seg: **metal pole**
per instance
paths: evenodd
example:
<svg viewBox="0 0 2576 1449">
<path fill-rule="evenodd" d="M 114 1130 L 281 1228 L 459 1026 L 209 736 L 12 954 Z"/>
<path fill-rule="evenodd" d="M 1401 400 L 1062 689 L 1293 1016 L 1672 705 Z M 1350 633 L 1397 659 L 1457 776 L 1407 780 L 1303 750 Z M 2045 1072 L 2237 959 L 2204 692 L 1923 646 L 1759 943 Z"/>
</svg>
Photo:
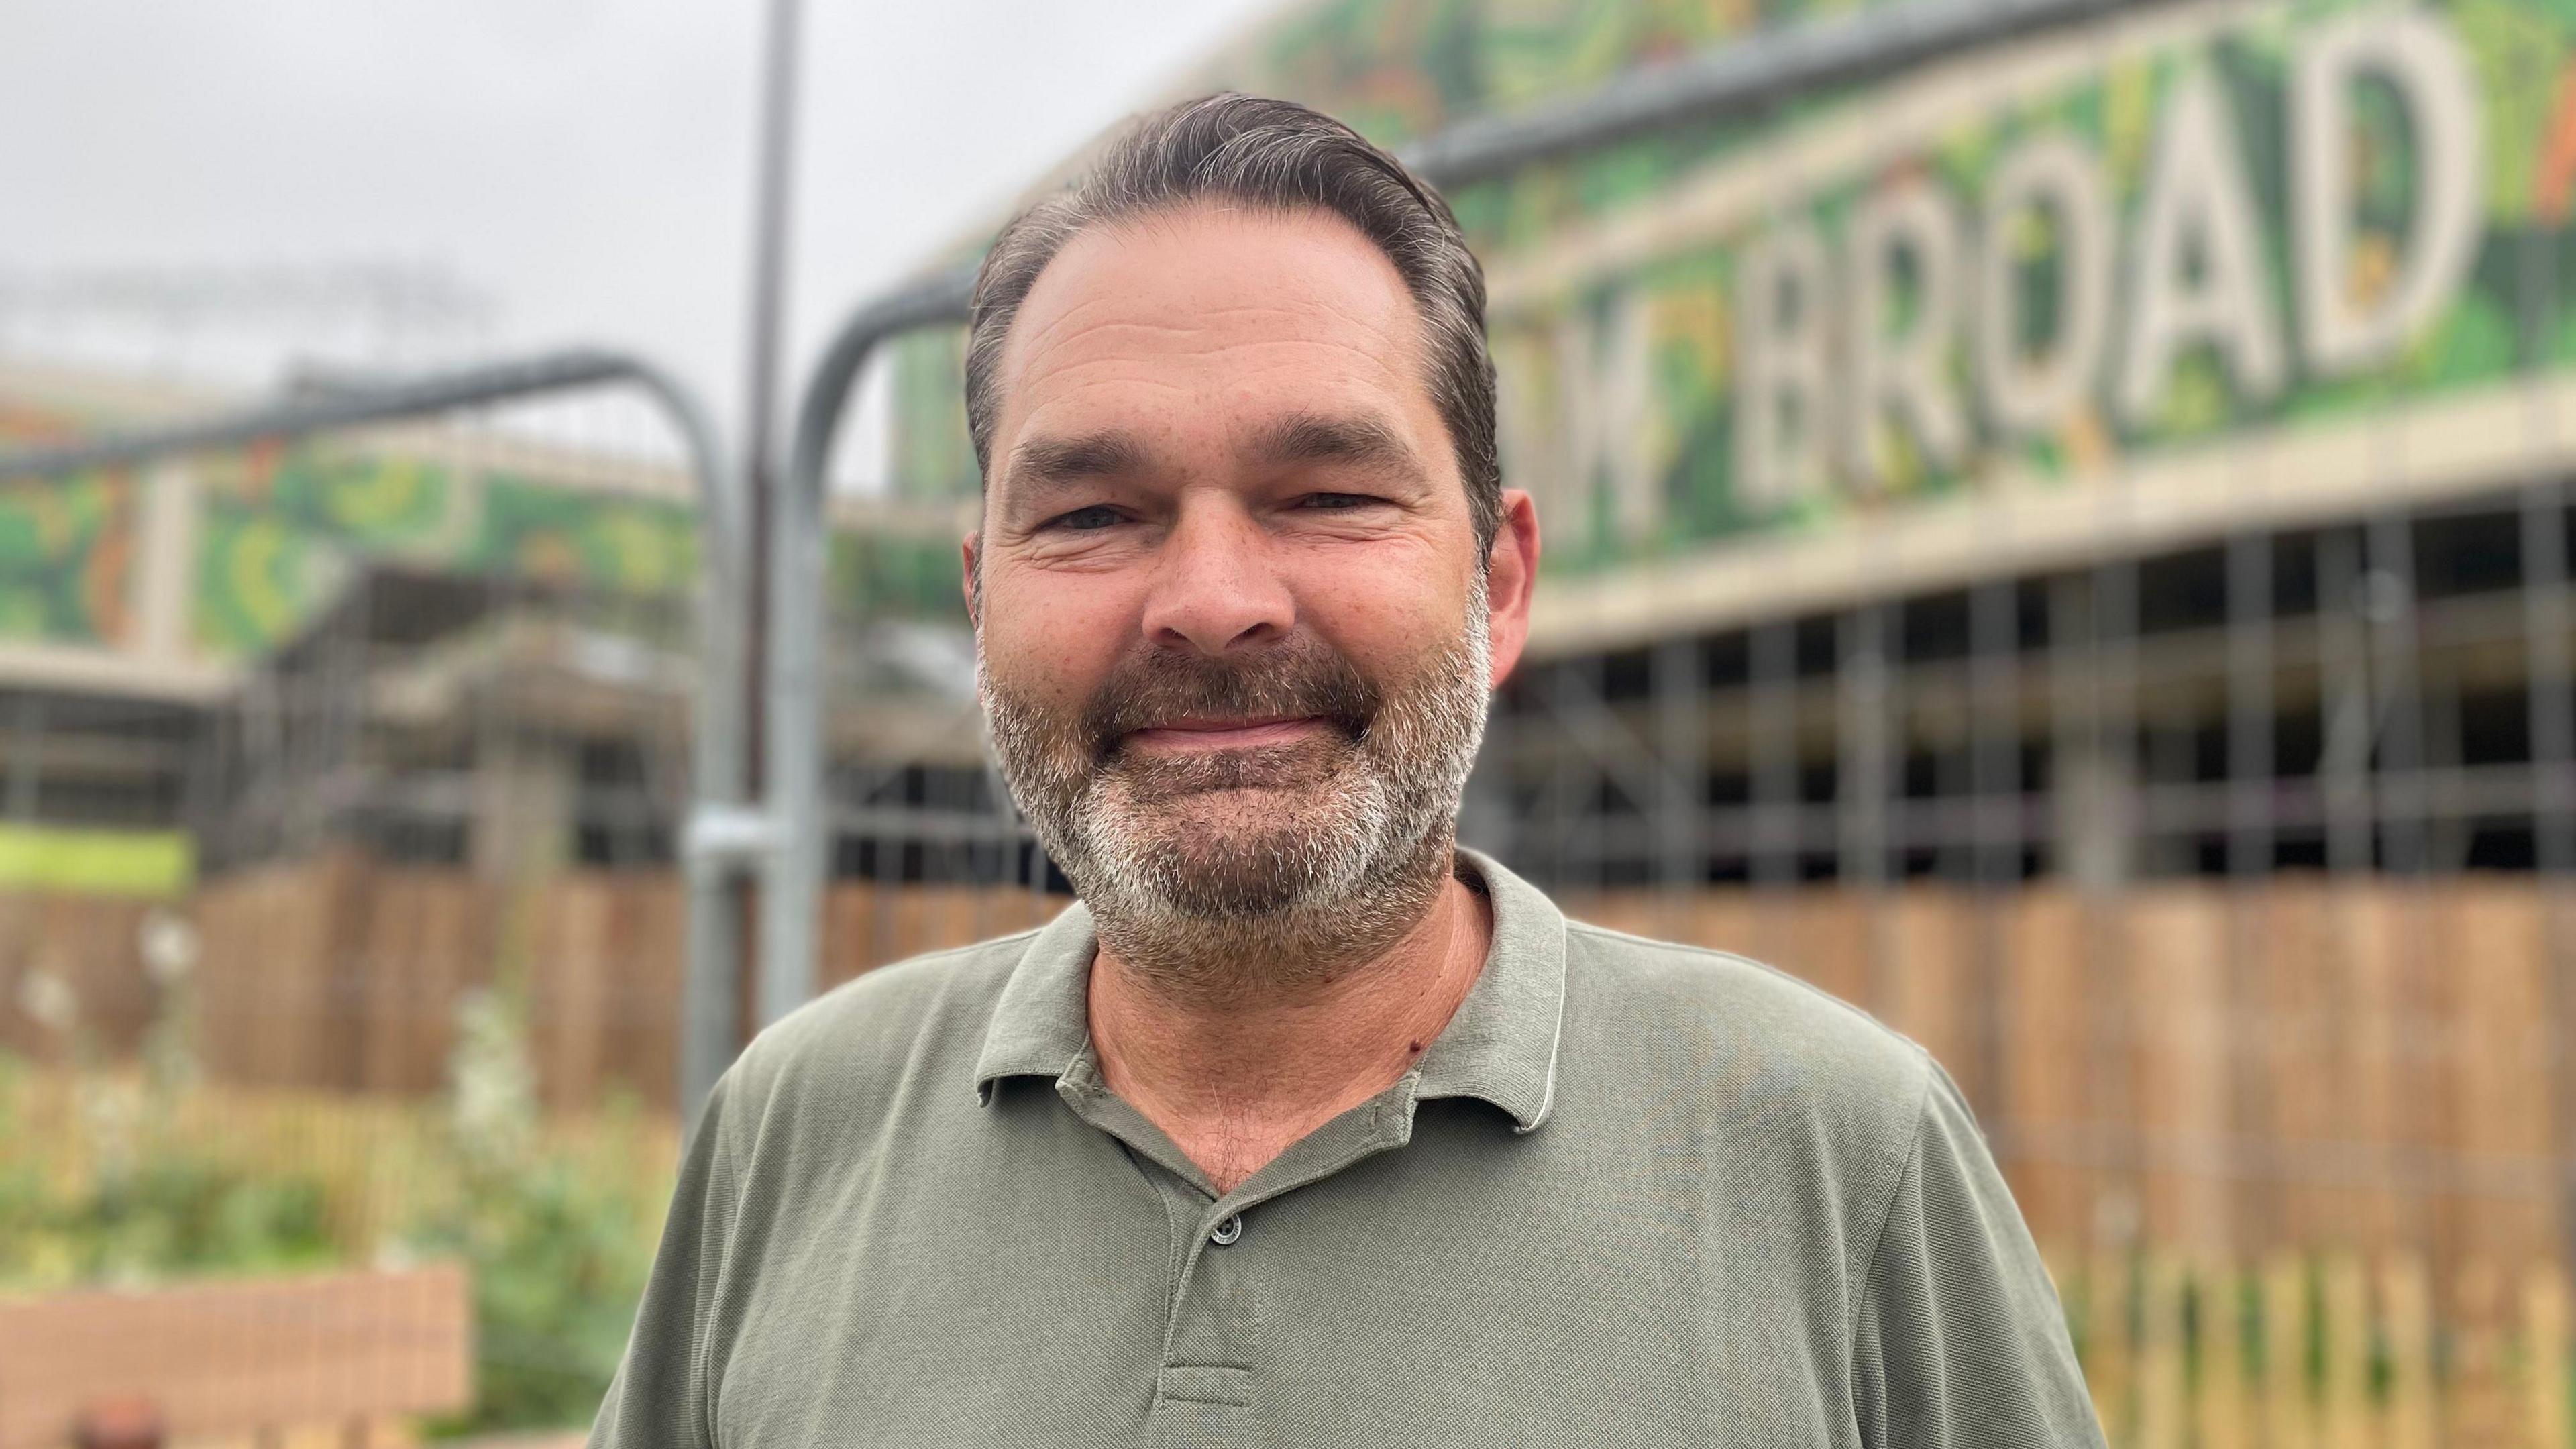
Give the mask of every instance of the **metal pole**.
<svg viewBox="0 0 2576 1449">
<path fill-rule="evenodd" d="M 1655 800 L 1638 802 L 1652 814 L 1656 835 L 1655 879 L 1668 893 L 1686 892 L 1702 884 L 1706 876 L 1708 791 L 1708 746 L 1706 736 L 1706 671 L 1698 636 L 1687 633 L 1663 642 L 1652 655 L 1651 680 L 1657 751 L 1665 763 L 1666 786 Z"/>
<path fill-rule="evenodd" d="M 2322 799 L 2329 870 L 2341 877 L 2368 871 L 2374 862 L 2375 820 L 2370 764 L 2375 730 L 2365 620 L 2358 595 L 2362 578 L 2360 533 L 2350 526 L 2321 529 L 2316 542 L 2318 660 L 2321 739 L 2316 774 Z"/>
<path fill-rule="evenodd" d="M 687 958 L 681 1033 L 679 1107 L 686 1122 L 731 1057 L 737 1033 L 731 984 L 737 975 L 738 912 L 727 885 L 731 863 L 757 850 L 761 831 L 744 809 L 742 696 L 735 683 L 742 671 L 742 503 L 710 416 L 691 391 L 660 367 L 633 357 L 601 350 L 571 350 L 325 397 L 291 401 L 198 422 L 0 456 L 0 483 L 53 477 L 453 411 L 461 408 L 608 385 L 636 386 L 660 406 L 678 433 L 691 465 L 699 499 L 701 676 L 693 739 L 694 808 L 684 849 L 688 860 Z"/>
<path fill-rule="evenodd" d="M 1776 619 L 1753 626 L 1748 644 L 1749 749 L 1751 817 L 1755 825 L 1747 875 L 1755 892 L 1776 891 L 1795 886 L 1801 877 L 1803 830 L 1794 620 Z"/>
<path fill-rule="evenodd" d="M 959 268 L 862 308 L 839 331 L 808 381 L 796 416 L 787 470 L 770 525 L 769 633 L 766 658 L 765 791 L 775 846 L 760 896 L 757 1009 L 760 1025 L 771 1023 L 812 996 L 818 975 L 820 911 L 828 861 L 824 762 L 825 683 L 822 667 L 823 590 L 828 518 L 825 469 L 852 384 L 880 342 L 906 331 L 965 320 L 973 282 L 973 270 Z"/>
<path fill-rule="evenodd" d="M 2270 532 L 2249 530 L 2230 536 L 2226 553 L 2227 649 L 2227 873 L 2238 884 L 2259 879 L 2272 872 L 2277 844 L 2277 762 L 2275 758 L 2274 537 Z"/>
<path fill-rule="evenodd" d="M 1889 666 L 1887 657 L 1888 605 L 1872 602 L 1855 606 L 1839 618 L 1839 698 L 1837 794 L 1837 886 L 1876 907 L 1888 877 L 1889 817 Z"/>
<path fill-rule="evenodd" d="M 2372 712 L 2375 723 L 2375 760 L 2363 767 L 2378 777 L 2377 800 L 2383 867 L 2394 874 L 2420 874 L 2426 869 L 2429 804 L 2423 773 L 2421 689 L 2411 517 L 2395 512 L 2377 515 L 2366 525 L 2363 537 L 2368 567 L 2363 579 L 2365 620 L 2371 654 Z"/>
<path fill-rule="evenodd" d="M 1975 1074 L 1974 1100 L 2000 1118 L 2009 1053 L 2004 1045 L 2007 968 L 2005 894 L 2020 886 L 2026 842 L 2020 743 L 2023 737 L 2020 583 L 2008 576 L 1977 587 L 1971 597 L 1968 715 L 1969 794 L 1974 802 L 1968 826 L 1975 937 L 1972 1057 L 1965 1065 Z"/>
<path fill-rule="evenodd" d="M 747 511 L 746 573 L 742 607 L 746 620 L 746 660 L 739 681 L 746 732 L 742 769 L 757 791 L 769 768 L 762 746 L 767 714 L 766 653 L 773 632 L 767 618 L 774 565 L 774 522 L 780 510 L 775 462 L 776 395 L 792 190 L 800 0 L 771 0 L 763 70 L 743 412 L 743 489 Z M 764 1005 L 757 1014 L 762 1025 L 776 1018 Z M 736 979 L 734 1000 L 740 1001 L 741 983 Z"/>
</svg>

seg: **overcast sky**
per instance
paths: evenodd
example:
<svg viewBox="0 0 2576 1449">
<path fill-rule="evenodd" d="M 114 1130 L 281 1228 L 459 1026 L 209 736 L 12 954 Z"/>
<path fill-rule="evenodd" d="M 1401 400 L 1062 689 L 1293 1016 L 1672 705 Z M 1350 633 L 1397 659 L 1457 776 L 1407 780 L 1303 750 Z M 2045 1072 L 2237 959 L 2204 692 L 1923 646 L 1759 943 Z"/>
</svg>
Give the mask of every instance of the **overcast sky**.
<svg viewBox="0 0 2576 1449">
<path fill-rule="evenodd" d="M 584 341 L 635 347 L 670 362 L 731 418 L 741 393 L 760 0 L 0 0 L 0 273 L 19 281 L 98 267 L 228 268 L 393 259 L 445 266 L 496 301 L 492 348 Z M 1101 127 L 1149 99 L 1278 0 L 807 0 L 790 362 L 798 367 L 847 305 L 903 275 Z"/>
</svg>

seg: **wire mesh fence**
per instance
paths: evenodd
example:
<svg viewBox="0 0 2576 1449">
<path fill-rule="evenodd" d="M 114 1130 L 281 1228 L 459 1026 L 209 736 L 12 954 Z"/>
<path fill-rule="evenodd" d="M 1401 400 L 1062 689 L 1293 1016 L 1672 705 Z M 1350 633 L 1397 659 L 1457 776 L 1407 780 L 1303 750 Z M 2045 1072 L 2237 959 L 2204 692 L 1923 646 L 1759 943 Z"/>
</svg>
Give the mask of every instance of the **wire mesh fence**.
<svg viewBox="0 0 2576 1449">
<path fill-rule="evenodd" d="M 673 869 L 693 786 L 693 714 L 703 688 L 703 496 L 629 407 L 552 402 L 449 409 L 437 421 L 318 433 L 6 482 L 0 509 L 47 553 L 12 561 L 0 766 L 0 1253 L 0 1437 L 13 1444 L 363 1428 L 375 1437 L 577 1424 L 591 1411 L 622 1344 L 675 1160 L 684 891 Z M 59 444 L 110 418 L 159 422 L 152 400 L 65 369 L 10 370 L 9 442 Z"/>
</svg>

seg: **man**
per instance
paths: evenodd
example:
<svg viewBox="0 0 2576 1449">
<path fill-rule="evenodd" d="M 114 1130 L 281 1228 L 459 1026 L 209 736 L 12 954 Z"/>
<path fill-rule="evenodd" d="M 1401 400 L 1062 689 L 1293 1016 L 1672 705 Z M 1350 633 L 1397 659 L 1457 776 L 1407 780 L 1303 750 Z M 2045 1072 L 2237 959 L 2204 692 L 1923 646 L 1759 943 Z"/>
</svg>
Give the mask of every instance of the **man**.
<svg viewBox="0 0 2576 1449">
<path fill-rule="evenodd" d="M 1593 1445 L 2098 1445 L 2053 1291 L 1960 1097 L 1920 1050 L 1824 995 L 1745 959 L 1569 924 L 1537 889 L 1453 839 L 1489 692 L 1522 652 L 1540 538 L 1529 498 L 1499 486 L 1481 274 L 1443 201 L 1353 132 L 1297 105 L 1226 95 L 1161 113 L 1111 146 L 1086 182 L 1008 225 L 978 279 L 967 365 L 967 414 L 986 478 L 983 524 L 964 549 L 992 745 L 1016 799 L 1082 899 L 1043 930 L 883 968 L 763 1032 L 717 1088 L 687 1158 L 640 1318 L 594 1446 Z"/>
</svg>

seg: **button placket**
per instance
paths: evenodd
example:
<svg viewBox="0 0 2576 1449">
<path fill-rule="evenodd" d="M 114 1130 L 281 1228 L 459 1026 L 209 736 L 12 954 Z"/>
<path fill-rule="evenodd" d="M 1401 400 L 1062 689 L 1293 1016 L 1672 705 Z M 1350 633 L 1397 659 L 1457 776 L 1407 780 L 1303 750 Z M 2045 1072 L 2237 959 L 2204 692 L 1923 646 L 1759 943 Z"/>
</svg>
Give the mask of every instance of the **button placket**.
<svg viewBox="0 0 2576 1449">
<path fill-rule="evenodd" d="M 1200 1192 L 1201 1215 L 1185 1238 L 1165 1320 L 1163 1365 L 1157 1381 L 1149 1443 L 1196 1446 L 1235 1441 L 1258 1393 L 1258 1367 L 1265 1357 L 1257 1324 L 1262 1254 L 1255 1246 L 1249 1259 L 1230 1251 L 1246 1237 L 1245 1212 L 1337 1173 L 1366 1158 L 1404 1146 L 1410 1139 L 1418 1069 L 1377 1099 L 1305 1139 L 1230 1194 L 1214 1196 L 1208 1186 L 1176 1172 L 1172 1189 L 1187 1181 Z"/>
</svg>

